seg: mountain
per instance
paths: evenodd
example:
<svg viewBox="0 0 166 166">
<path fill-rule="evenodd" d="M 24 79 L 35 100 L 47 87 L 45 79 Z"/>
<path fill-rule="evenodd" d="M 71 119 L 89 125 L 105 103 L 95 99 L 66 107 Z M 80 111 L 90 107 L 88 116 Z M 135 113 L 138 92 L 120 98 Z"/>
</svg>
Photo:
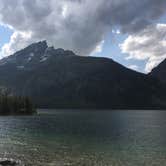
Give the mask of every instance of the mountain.
<svg viewBox="0 0 166 166">
<path fill-rule="evenodd" d="M 26 48 L 17 52 L 9 57 L 5 58 L 0 61 L 0 87 L 4 87 L 10 89 L 13 94 L 27 96 L 31 97 L 32 99 L 38 107 L 47 108 L 98 108 L 121 109 L 153 109 L 166 108 L 165 103 L 165 99 L 162 94 L 163 90 L 161 85 L 156 78 L 130 70 L 110 59 L 105 58 L 87 57 L 76 56 L 72 51 L 61 49 L 55 49 L 52 47 L 48 47 L 46 41 L 32 44 Z"/>
<path fill-rule="evenodd" d="M 157 78 L 160 83 L 160 87 L 162 87 L 162 89 L 163 89 L 161 94 L 159 95 L 162 96 L 162 99 L 163 97 L 166 104 L 166 59 L 162 62 L 149 73 L 149 77 L 150 76 L 154 78 Z"/>
<path fill-rule="evenodd" d="M 162 62 L 155 68 L 151 71 L 150 75 L 156 77 L 157 78 L 162 82 L 166 84 L 166 59 Z"/>
</svg>

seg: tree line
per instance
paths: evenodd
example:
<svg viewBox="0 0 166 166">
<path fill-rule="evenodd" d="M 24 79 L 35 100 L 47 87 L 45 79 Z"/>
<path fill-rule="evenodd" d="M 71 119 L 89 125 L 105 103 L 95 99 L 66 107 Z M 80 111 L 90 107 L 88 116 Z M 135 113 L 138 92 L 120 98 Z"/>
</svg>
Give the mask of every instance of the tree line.
<svg viewBox="0 0 166 166">
<path fill-rule="evenodd" d="M 0 89 L 0 115 L 31 115 L 35 113 L 36 112 L 35 108 L 33 104 L 29 98 L 30 97 L 16 96 L 10 94 L 6 91 L 2 92 Z"/>
</svg>

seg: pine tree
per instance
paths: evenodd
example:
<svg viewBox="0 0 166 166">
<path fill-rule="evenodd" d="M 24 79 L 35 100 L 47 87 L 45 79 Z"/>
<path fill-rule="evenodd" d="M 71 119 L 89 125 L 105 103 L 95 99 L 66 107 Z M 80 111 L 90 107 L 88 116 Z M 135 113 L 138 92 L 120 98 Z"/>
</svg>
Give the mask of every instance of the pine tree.
<svg viewBox="0 0 166 166">
<path fill-rule="evenodd" d="M 8 90 L 5 91 L 4 89 L 0 89 L 0 114 L 3 115 L 29 115 L 35 113 L 35 109 L 32 103 L 28 97 L 16 96 L 10 95 L 10 91 Z"/>
</svg>

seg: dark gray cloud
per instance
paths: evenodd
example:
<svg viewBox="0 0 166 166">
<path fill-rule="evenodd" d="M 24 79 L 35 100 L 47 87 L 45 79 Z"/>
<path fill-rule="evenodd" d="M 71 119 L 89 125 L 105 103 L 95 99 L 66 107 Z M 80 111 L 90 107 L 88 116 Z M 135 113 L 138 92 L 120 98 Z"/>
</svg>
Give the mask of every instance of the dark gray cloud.
<svg viewBox="0 0 166 166">
<path fill-rule="evenodd" d="M 74 50 L 77 54 L 84 55 L 88 55 L 95 50 L 98 45 L 102 42 L 107 32 L 111 31 L 114 26 L 119 28 L 124 33 L 136 33 L 144 28 L 158 18 L 164 14 L 166 7 L 166 0 L 96 0 L 46 0 L 48 1 L 40 0 L 0 0 L 0 17 L 1 23 L 6 24 L 12 27 L 14 31 L 13 36 L 9 44 L 5 45 L 3 52 L 7 54 L 28 44 L 35 41 L 46 39 L 52 45 L 56 47 L 62 47 L 66 49 L 70 49 Z"/>
</svg>

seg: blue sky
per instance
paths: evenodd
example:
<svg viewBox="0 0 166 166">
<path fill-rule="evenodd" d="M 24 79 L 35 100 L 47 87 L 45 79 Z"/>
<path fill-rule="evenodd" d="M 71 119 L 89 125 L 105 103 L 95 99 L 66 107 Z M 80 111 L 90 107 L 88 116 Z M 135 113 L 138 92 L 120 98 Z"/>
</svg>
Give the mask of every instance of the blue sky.
<svg viewBox="0 0 166 166">
<path fill-rule="evenodd" d="M 97 53 L 93 56 L 101 57 L 105 57 L 110 58 L 119 63 L 129 68 L 131 67 L 129 66 L 138 66 L 138 71 L 140 72 L 144 72 L 144 68 L 145 68 L 146 61 L 143 60 L 141 61 L 136 60 L 132 59 L 126 59 L 128 56 L 128 54 L 123 54 L 120 49 L 119 44 L 123 43 L 125 39 L 126 39 L 128 35 L 117 34 L 115 33 L 111 33 L 106 36 L 102 51 L 102 52 Z"/>
<path fill-rule="evenodd" d="M 6 43 L 8 43 L 13 32 L 13 31 L 5 26 L 0 25 L 0 47 L 1 47 Z"/>
</svg>

